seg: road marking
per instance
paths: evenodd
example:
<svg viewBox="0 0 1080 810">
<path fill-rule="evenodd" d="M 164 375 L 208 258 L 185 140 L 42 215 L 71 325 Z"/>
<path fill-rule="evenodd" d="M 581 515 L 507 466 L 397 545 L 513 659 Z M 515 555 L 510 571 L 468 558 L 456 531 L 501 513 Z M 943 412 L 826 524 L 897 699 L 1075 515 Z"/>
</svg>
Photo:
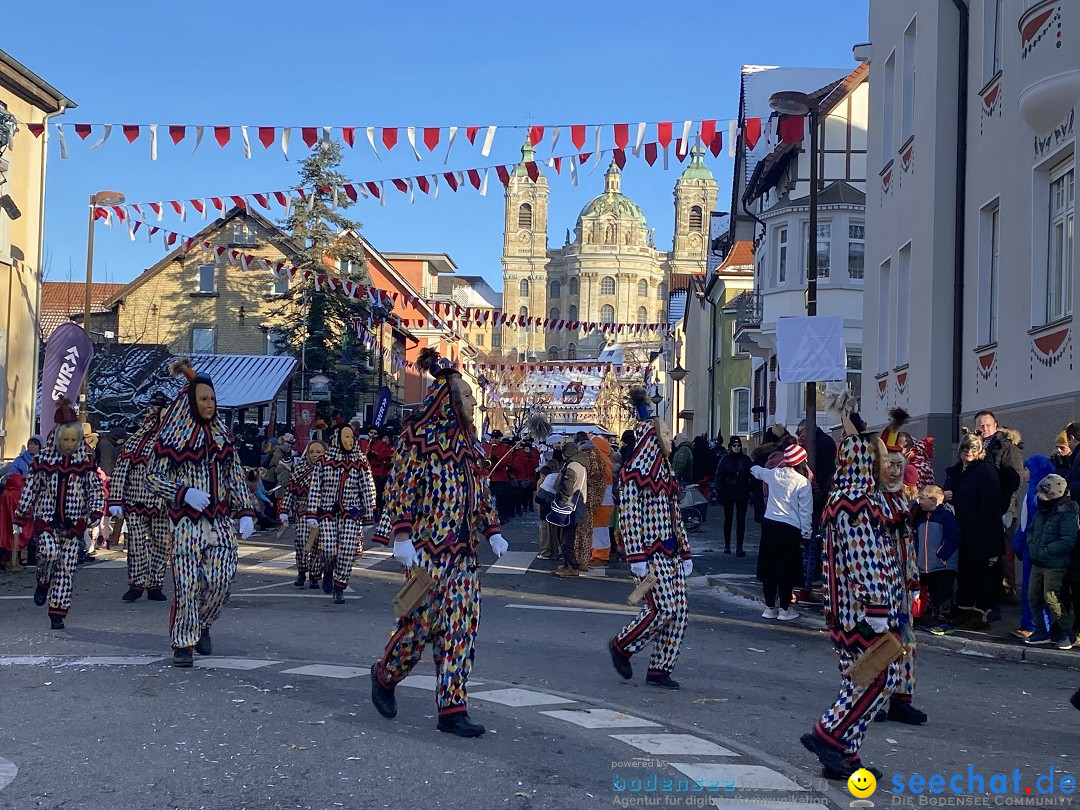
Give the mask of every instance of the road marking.
<svg viewBox="0 0 1080 810">
<path fill-rule="evenodd" d="M 657 723 L 642 719 L 622 712 L 605 709 L 585 709 L 583 710 L 560 710 L 542 711 L 540 714 L 569 722 L 582 727 L 591 729 L 606 728 L 660 727 Z"/>
<path fill-rule="evenodd" d="M 281 663 L 280 661 L 274 660 L 251 659 L 241 658 L 217 657 L 202 658 L 196 657 L 194 662 L 196 667 L 214 669 L 230 669 L 247 671 Z"/>
<path fill-rule="evenodd" d="M 257 591 L 268 589 L 278 588 L 291 585 L 293 584 L 291 580 L 284 580 L 282 581 L 266 585 L 252 587 L 240 589 L 240 592 Z M 239 595 L 239 593 L 233 595 Z"/>
<path fill-rule="evenodd" d="M 646 733 L 639 734 L 614 734 L 610 736 L 652 755 L 692 755 L 738 757 L 737 753 L 714 743 L 688 734 Z"/>
<path fill-rule="evenodd" d="M 7 595 L 5 596 L 0 596 L 0 599 L 7 600 L 14 600 L 33 599 L 32 595 L 20 596 L 22 595 Z"/>
<path fill-rule="evenodd" d="M 469 694 L 471 699 L 482 700 L 493 702 L 512 707 L 519 707 L 575 703 L 576 701 L 558 697 L 554 695 L 516 688 L 509 688 Z"/>
<path fill-rule="evenodd" d="M 483 575 L 497 574 L 520 575 L 529 573 L 529 567 L 535 560 L 536 555 L 532 552 L 522 552 L 506 552 L 493 564 L 484 571 Z"/>
<path fill-rule="evenodd" d="M 730 784 L 736 791 L 741 790 L 763 791 L 767 790 L 791 792 L 808 790 L 789 778 L 778 772 L 764 766 L 736 764 L 698 763 L 681 763 L 669 762 L 669 766 L 687 775 L 690 779 L 704 783 L 707 787 L 711 784 Z"/>
<path fill-rule="evenodd" d="M 745 802 L 741 801 L 739 796 L 729 799 L 714 798 L 709 801 L 713 806 L 725 808 L 725 810 L 805 810 L 809 807 L 828 807 L 824 803 L 818 804 L 812 804 L 796 802 L 768 801 L 753 796 L 745 798 Z"/>
<path fill-rule="evenodd" d="M 103 656 L 99 657 L 87 657 L 75 660 L 67 664 L 69 666 L 101 666 L 124 665 L 146 665 L 164 660 L 162 656 Z"/>
<path fill-rule="evenodd" d="M 30 666 L 43 664 L 53 660 L 55 657 L 31 656 L 15 656 L 13 657 L 4 657 L 0 658 L 0 666 L 17 666 L 30 665 Z"/>
<path fill-rule="evenodd" d="M 369 669 L 347 666 L 313 664 L 286 670 L 282 670 L 280 674 L 305 675 L 317 677 L 323 677 L 345 679 L 369 675 Z"/>
<path fill-rule="evenodd" d="M 381 549 L 365 549 L 358 563 L 354 564 L 354 568 L 369 569 L 392 557 L 392 551 Z"/>
<path fill-rule="evenodd" d="M 318 598 L 330 604 L 332 601 L 331 597 L 320 590 L 310 590 L 306 592 L 288 593 L 262 593 L 240 592 L 232 592 L 229 598 L 294 598 L 311 599 Z M 350 588 L 344 592 L 348 601 L 359 601 L 359 596 L 348 597 L 348 595 L 357 593 Z"/>
<path fill-rule="evenodd" d="M 4 758 L 0 757 L 0 790 L 2 790 L 12 783 L 16 777 L 18 770 L 14 763 Z"/>
<path fill-rule="evenodd" d="M 591 608 L 586 608 L 563 606 L 532 605 L 520 604 L 509 604 L 504 607 L 510 608 L 536 610 L 587 613 L 621 615 L 621 616 L 636 615 L 639 611 L 631 609 L 624 610 Z"/>
<path fill-rule="evenodd" d="M 431 675 L 409 675 L 397 685 L 425 690 L 434 692 L 437 688 L 437 681 L 435 676 Z M 469 679 L 468 684 L 470 687 L 483 685 L 483 681 Z"/>
</svg>

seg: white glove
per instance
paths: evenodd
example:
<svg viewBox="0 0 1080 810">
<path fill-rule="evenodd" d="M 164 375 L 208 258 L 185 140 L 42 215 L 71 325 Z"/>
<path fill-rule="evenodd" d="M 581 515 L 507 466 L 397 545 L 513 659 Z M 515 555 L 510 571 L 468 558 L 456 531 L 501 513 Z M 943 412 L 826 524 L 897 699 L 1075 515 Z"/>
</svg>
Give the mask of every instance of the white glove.
<svg viewBox="0 0 1080 810">
<path fill-rule="evenodd" d="M 238 526 L 238 532 L 242 540 L 243 539 L 247 539 L 254 533 L 254 520 L 249 516 L 244 516 L 240 518 Z"/>
<path fill-rule="evenodd" d="M 184 498 L 185 503 L 197 512 L 201 512 L 210 504 L 210 495 L 204 491 L 194 488 L 190 488 L 185 491 Z"/>
<path fill-rule="evenodd" d="M 644 578 L 647 574 L 647 563 L 643 562 L 635 562 L 630 564 L 630 569 L 633 575 L 638 578 Z"/>
<path fill-rule="evenodd" d="M 308 518 L 304 521 L 308 527 L 314 527 L 318 525 L 318 520 L 314 518 Z"/>
<path fill-rule="evenodd" d="M 867 617 L 866 620 L 867 623 L 875 633 L 882 634 L 888 631 L 888 621 L 887 617 Z"/>
<path fill-rule="evenodd" d="M 122 516 L 123 512 L 121 504 L 108 507 L 108 511 L 109 515 L 113 517 L 118 517 Z"/>
<path fill-rule="evenodd" d="M 494 553 L 495 553 L 496 559 L 500 558 L 508 549 L 508 543 L 500 533 L 496 533 L 489 538 L 489 542 Z"/>
<path fill-rule="evenodd" d="M 406 568 L 410 568 L 417 564 L 418 561 L 416 551 L 411 539 L 400 540 L 394 540 L 393 557 L 403 564 Z"/>
<path fill-rule="evenodd" d="M 1006 512 L 1002 517 L 1003 526 L 1006 530 L 1010 528 L 1014 521 L 1014 515 L 1010 512 Z"/>
<path fill-rule="evenodd" d="M 278 516 L 279 522 L 283 525 L 288 525 L 289 521 L 289 515 L 286 513 L 280 513 Z"/>
<path fill-rule="evenodd" d="M 693 564 L 692 559 L 687 559 L 683 560 L 681 565 L 682 569 L 683 576 L 688 577 L 691 573 L 693 569 Z"/>
</svg>

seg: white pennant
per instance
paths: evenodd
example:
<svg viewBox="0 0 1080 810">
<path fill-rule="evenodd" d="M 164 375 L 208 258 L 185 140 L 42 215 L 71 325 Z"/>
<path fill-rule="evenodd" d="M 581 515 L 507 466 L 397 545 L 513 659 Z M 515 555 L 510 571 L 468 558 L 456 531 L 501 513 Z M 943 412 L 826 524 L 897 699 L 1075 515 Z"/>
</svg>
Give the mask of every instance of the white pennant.
<svg viewBox="0 0 1080 810">
<path fill-rule="evenodd" d="M 246 159 L 251 159 L 251 154 L 250 143 L 248 133 L 248 128 L 245 124 L 240 126 L 244 150 L 244 155 Z"/>
<path fill-rule="evenodd" d="M 421 161 L 422 159 L 416 147 L 415 136 L 415 126 L 409 126 L 407 129 L 407 137 L 410 145 L 414 153 L 414 155 L 417 161 Z"/>
<path fill-rule="evenodd" d="M 374 133 L 375 127 L 369 126 L 365 129 L 367 139 L 376 157 L 381 161 L 381 156 L 376 147 L 374 137 Z"/>
<path fill-rule="evenodd" d="M 449 157 L 457 134 L 458 128 L 457 126 L 450 126 L 448 133 L 449 134 L 446 155 L 444 161 L 444 165 L 448 163 Z"/>
<path fill-rule="evenodd" d="M 338 206 L 338 187 L 335 185 L 332 190 L 332 206 L 333 210 L 337 210 Z"/>
<path fill-rule="evenodd" d="M 61 124 L 55 124 L 58 133 L 58 137 L 61 156 L 62 159 L 67 159 L 68 155 L 67 151 L 65 137 Z"/>
<path fill-rule="evenodd" d="M 186 206 L 184 202 L 180 201 L 179 204 L 180 212 L 179 210 L 180 220 L 182 222 L 186 221 Z"/>
<path fill-rule="evenodd" d="M 206 220 L 207 218 L 207 206 L 205 198 L 200 198 L 199 203 L 200 201 L 201 215 L 201 219 Z"/>
<path fill-rule="evenodd" d="M 602 126 L 598 125 L 595 128 L 595 135 L 594 152 L 596 155 L 596 162 L 598 166 L 601 159 L 601 140 Z"/>
<path fill-rule="evenodd" d="M 413 205 L 414 201 L 415 193 L 413 179 L 411 178 L 405 178 L 405 182 L 407 186 L 409 197 L 409 203 Z"/>
<path fill-rule="evenodd" d="M 157 124 L 149 124 L 150 142 L 150 152 L 152 161 L 156 161 L 157 157 Z"/>
<path fill-rule="evenodd" d="M 281 147 L 286 160 L 288 157 L 288 146 L 291 135 L 291 127 L 286 127 L 282 129 Z"/>
<path fill-rule="evenodd" d="M 369 195 L 365 187 L 365 183 L 360 183 L 355 186 L 361 196 L 365 199 L 369 199 Z"/>
<path fill-rule="evenodd" d="M 495 134 L 496 126 L 492 125 L 493 126 L 488 126 L 482 148 L 481 155 L 487 157 L 490 153 Z"/>
<path fill-rule="evenodd" d="M 331 141 L 331 126 L 322 126 L 322 134 L 323 132 L 322 141 Z"/>
<path fill-rule="evenodd" d="M 487 192 L 488 182 L 488 177 L 489 169 L 485 167 L 483 177 L 479 191 L 480 196 L 486 196 Z"/>
<path fill-rule="evenodd" d="M 570 166 L 571 186 L 578 186 L 578 174 L 577 157 L 572 155 L 569 159 Z"/>
<path fill-rule="evenodd" d="M 129 233 L 130 240 L 133 242 L 135 239 L 134 222 L 129 219 L 127 225 Z"/>
<path fill-rule="evenodd" d="M 433 182 L 433 188 L 432 199 L 437 201 L 439 194 L 439 180 L 438 175 L 432 175 L 431 178 Z"/>
<path fill-rule="evenodd" d="M 736 155 L 736 142 L 737 122 L 733 119 L 728 121 L 728 156 L 733 159 Z"/>
<path fill-rule="evenodd" d="M 693 122 L 693 121 L 688 120 L 683 123 L 682 137 L 681 138 L 682 151 L 680 153 L 677 146 L 677 155 L 681 155 L 685 156 L 689 150 L 689 138 Z"/>
<path fill-rule="evenodd" d="M 385 181 L 380 181 L 380 206 L 386 206 L 386 194 Z"/>
<path fill-rule="evenodd" d="M 312 212 L 314 205 L 315 198 L 318 190 L 313 188 L 307 196 L 306 205 L 306 209 L 308 213 Z"/>
<path fill-rule="evenodd" d="M 96 143 L 89 147 L 90 151 L 96 150 L 106 142 L 110 136 L 112 127 L 109 123 L 108 124 L 103 125 L 103 133 L 101 138 Z"/>
<path fill-rule="evenodd" d="M 560 135 L 560 126 L 556 126 L 552 128 L 552 136 L 551 155 L 555 155 L 554 154 Z"/>
<path fill-rule="evenodd" d="M 195 144 L 192 153 L 193 155 L 197 150 L 203 137 L 204 131 L 204 126 L 200 125 L 195 126 L 196 135 Z"/>
</svg>

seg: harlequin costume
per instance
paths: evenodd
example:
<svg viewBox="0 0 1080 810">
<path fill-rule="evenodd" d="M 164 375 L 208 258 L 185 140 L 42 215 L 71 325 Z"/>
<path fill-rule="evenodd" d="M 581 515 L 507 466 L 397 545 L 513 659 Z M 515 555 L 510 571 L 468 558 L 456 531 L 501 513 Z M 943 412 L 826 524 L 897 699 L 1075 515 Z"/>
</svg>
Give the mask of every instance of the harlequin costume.
<svg viewBox="0 0 1080 810">
<path fill-rule="evenodd" d="M 485 728 L 469 718 L 466 685 L 472 666 L 480 613 L 477 545 L 481 537 L 487 537 L 497 557 L 507 550 L 486 479 L 480 475 L 481 450 L 468 419 L 462 378 L 431 349 L 423 349 L 415 365 L 435 377 L 419 413 L 408 423 L 396 447 L 391 476 L 387 486 L 386 505 L 373 538 L 384 545 L 394 542 L 394 556 L 407 567 L 407 580 L 418 567 L 426 570 L 434 584 L 417 608 L 399 619 L 379 662 L 372 667 L 372 702 L 383 717 L 396 717 L 394 689 L 421 659 L 425 645 L 432 643 L 436 672 L 436 700 L 439 730 L 466 737 L 479 736 Z"/>
<path fill-rule="evenodd" d="M 217 409 L 210 376 L 196 372 L 185 358 L 174 362 L 169 370 L 186 378 L 186 383 L 162 416 L 148 477 L 150 491 L 165 500 L 172 533 L 172 562 L 174 590 L 170 630 L 174 666 L 192 667 L 192 650 L 206 656 L 213 652 L 209 629 L 219 617 L 227 601 L 237 564 L 237 531 L 233 525 L 233 517 L 239 517 L 239 536 L 246 539 L 254 530 L 254 510 L 246 481 L 246 476 L 230 434 Z"/>
<path fill-rule="evenodd" d="M 331 434 L 330 446 L 325 455 L 314 464 L 308 483 L 306 525 L 319 527 L 316 548 L 321 555 L 323 575 L 322 584 L 324 592 L 333 594 L 334 603 L 344 604 L 344 591 L 348 588 L 353 564 L 362 545 L 362 533 L 373 525 L 376 500 L 375 485 L 367 458 L 350 426 L 343 424 L 335 427 Z"/>
<path fill-rule="evenodd" d="M 317 551 L 318 545 L 310 551 L 307 547 L 308 534 L 305 530 L 307 514 L 307 503 L 311 478 L 314 466 L 310 459 L 313 448 L 322 448 L 325 453 L 325 445 L 320 441 L 310 441 L 303 456 L 295 461 L 291 475 L 283 496 L 278 505 L 279 511 L 279 519 L 284 525 L 292 517 L 296 517 L 296 530 L 294 534 L 294 543 L 295 557 L 298 574 L 294 583 L 295 587 L 302 587 L 309 576 L 309 589 L 318 589 L 323 575 L 323 564 L 321 552 Z"/>
<path fill-rule="evenodd" d="M 659 421 L 652 419 L 643 401 L 644 389 L 631 389 L 631 400 L 640 419 L 635 428 L 635 443 L 619 472 L 618 495 L 620 533 L 632 572 L 640 579 L 652 572 L 658 581 L 647 594 L 639 615 L 608 642 L 613 666 L 624 679 L 632 677 L 630 658 L 652 642 L 653 646 L 646 681 L 655 685 L 675 689 L 680 685 L 669 676 L 676 664 L 687 623 L 686 579 L 692 568 L 691 551 L 679 509 L 678 494 L 679 488 L 662 443 Z"/>
<path fill-rule="evenodd" d="M 110 481 L 108 502 L 109 514 L 115 517 L 123 515 L 126 522 L 128 589 L 121 599 L 130 603 L 138 600 L 145 591 L 149 600 L 167 601 L 162 590 L 171 540 L 171 529 L 163 500 L 150 491 L 147 478 L 148 469 L 153 459 L 153 448 L 158 432 L 161 410 L 170 403 L 168 397 L 159 392 L 153 395 L 141 426 L 124 444 Z"/>
<path fill-rule="evenodd" d="M 45 446 L 32 463 L 14 515 L 14 524 L 19 528 L 30 522 L 37 537 L 37 585 L 33 599 L 37 606 L 47 604 L 52 629 L 65 629 L 64 620 L 70 608 L 74 576 L 85 530 L 101 519 L 105 506 L 104 490 L 83 438 L 81 423 L 67 398 L 61 398 L 57 404 L 54 427 Z"/>
<path fill-rule="evenodd" d="M 834 483 L 823 513 L 824 545 L 825 621 L 840 659 L 841 690 L 834 704 L 826 711 L 811 733 L 802 736 L 801 743 L 818 756 L 827 778 L 845 778 L 862 766 L 858 753 L 870 721 L 899 682 L 900 663 L 893 661 L 866 687 L 855 685 L 848 673 L 868 647 L 884 632 L 898 633 L 900 571 L 884 526 L 885 518 L 876 485 L 874 470 L 875 457 L 885 452 L 878 436 L 848 435 L 839 448 Z"/>
</svg>

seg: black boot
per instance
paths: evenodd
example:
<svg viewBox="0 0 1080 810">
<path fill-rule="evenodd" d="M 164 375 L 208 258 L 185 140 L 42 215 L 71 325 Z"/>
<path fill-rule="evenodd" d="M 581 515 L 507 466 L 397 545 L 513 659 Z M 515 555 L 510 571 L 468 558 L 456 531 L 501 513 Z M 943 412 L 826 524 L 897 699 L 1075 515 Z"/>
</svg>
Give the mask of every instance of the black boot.
<svg viewBox="0 0 1080 810">
<path fill-rule="evenodd" d="M 306 571 L 300 570 L 294 582 L 294 586 L 298 588 L 302 588 L 306 585 L 307 575 Z"/>
<path fill-rule="evenodd" d="M 311 574 L 308 584 L 308 588 L 314 590 L 319 589 L 321 586 L 319 577 Z"/>
<path fill-rule="evenodd" d="M 322 590 L 328 595 L 332 593 L 333 589 L 333 576 L 332 572 L 328 571 L 323 574 L 322 583 Z"/>
<path fill-rule="evenodd" d="M 1080 688 L 1078 688 L 1070 698 L 1070 702 L 1072 706 L 1080 711 Z"/>
<path fill-rule="evenodd" d="M 736 556 L 741 558 L 746 556 L 746 552 L 745 551 L 742 547 L 738 547 L 736 551 Z"/>
<path fill-rule="evenodd" d="M 178 648 L 174 649 L 172 662 L 174 667 L 189 668 L 193 666 L 193 657 L 192 648 L 186 647 L 184 648 Z"/>
<path fill-rule="evenodd" d="M 333 587 L 333 600 L 334 604 L 345 604 L 344 592 L 341 588 Z"/>
<path fill-rule="evenodd" d="M 927 721 L 927 715 L 923 712 L 913 707 L 909 701 L 904 701 L 891 699 L 887 715 L 890 720 L 912 725 L 921 725 Z"/>
<path fill-rule="evenodd" d="M 680 684 L 670 677 L 670 673 L 660 671 L 647 674 L 646 678 L 646 682 L 655 686 L 673 690 L 680 689 Z"/>
<path fill-rule="evenodd" d="M 458 736 L 468 738 L 481 736 L 485 731 L 485 727 L 471 719 L 466 711 L 445 716 L 440 716 L 437 726 L 438 730 Z"/>
<path fill-rule="evenodd" d="M 732 553 L 731 552 L 731 548 L 730 543 L 726 543 L 725 545 L 724 552 L 722 553 L 728 554 Z"/>
<path fill-rule="evenodd" d="M 861 769 L 867 770 L 874 776 L 875 780 L 882 778 L 883 774 L 880 770 L 874 767 L 862 764 L 859 758 L 851 761 L 845 762 L 844 767 L 838 770 L 834 770 L 823 766 L 822 771 L 822 776 L 827 779 L 847 781 L 857 771 Z"/>
<path fill-rule="evenodd" d="M 134 587 L 129 587 L 129 588 L 122 597 L 122 600 L 126 602 L 133 603 L 142 597 L 143 593 L 142 589 Z"/>
<path fill-rule="evenodd" d="M 48 596 L 48 586 L 39 584 L 36 587 L 33 599 L 35 605 L 40 607 L 46 604 Z"/>
<path fill-rule="evenodd" d="M 147 599 L 150 601 L 163 602 L 168 601 L 168 599 L 163 592 L 162 588 L 158 587 L 159 588 L 149 588 L 147 591 Z"/>
<path fill-rule="evenodd" d="M 201 635 L 194 648 L 195 652 L 203 656 L 208 656 L 212 654 L 212 643 L 209 631 L 208 629 L 203 629 Z"/>
<path fill-rule="evenodd" d="M 844 759 L 841 751 L 828 744 L 815 730 L 801 736 L 800 741 L 806 749 L 817 756 L 825 774 L 836 774 L 827 778 L 848 778 L 854 769 Z"/>
<path fill-rule="evenodd" d="M 384 717 L 390 719 L 396 717 L 397 713 L 396 699 L 394 689 L 382 686 L 376 674 L 376 665 L 372 665 L 371 670 L 371 696 L 372 702 L 378 712 Z"/>
<path fill-rule="evenodd" d="M 608 646 L 613 666 L 621 677 L 628 680 L 632 678 L 632 667 L 629 658 L 619 651 L 615 645 L 614 639 L 611 639 Z"/>
<path fill-rule="evenodd" d="M 65 629 L 64 617 L 56 614 L 50 614 L 51 629 L 56 630 L 61 630 Z"/>
</svg>

